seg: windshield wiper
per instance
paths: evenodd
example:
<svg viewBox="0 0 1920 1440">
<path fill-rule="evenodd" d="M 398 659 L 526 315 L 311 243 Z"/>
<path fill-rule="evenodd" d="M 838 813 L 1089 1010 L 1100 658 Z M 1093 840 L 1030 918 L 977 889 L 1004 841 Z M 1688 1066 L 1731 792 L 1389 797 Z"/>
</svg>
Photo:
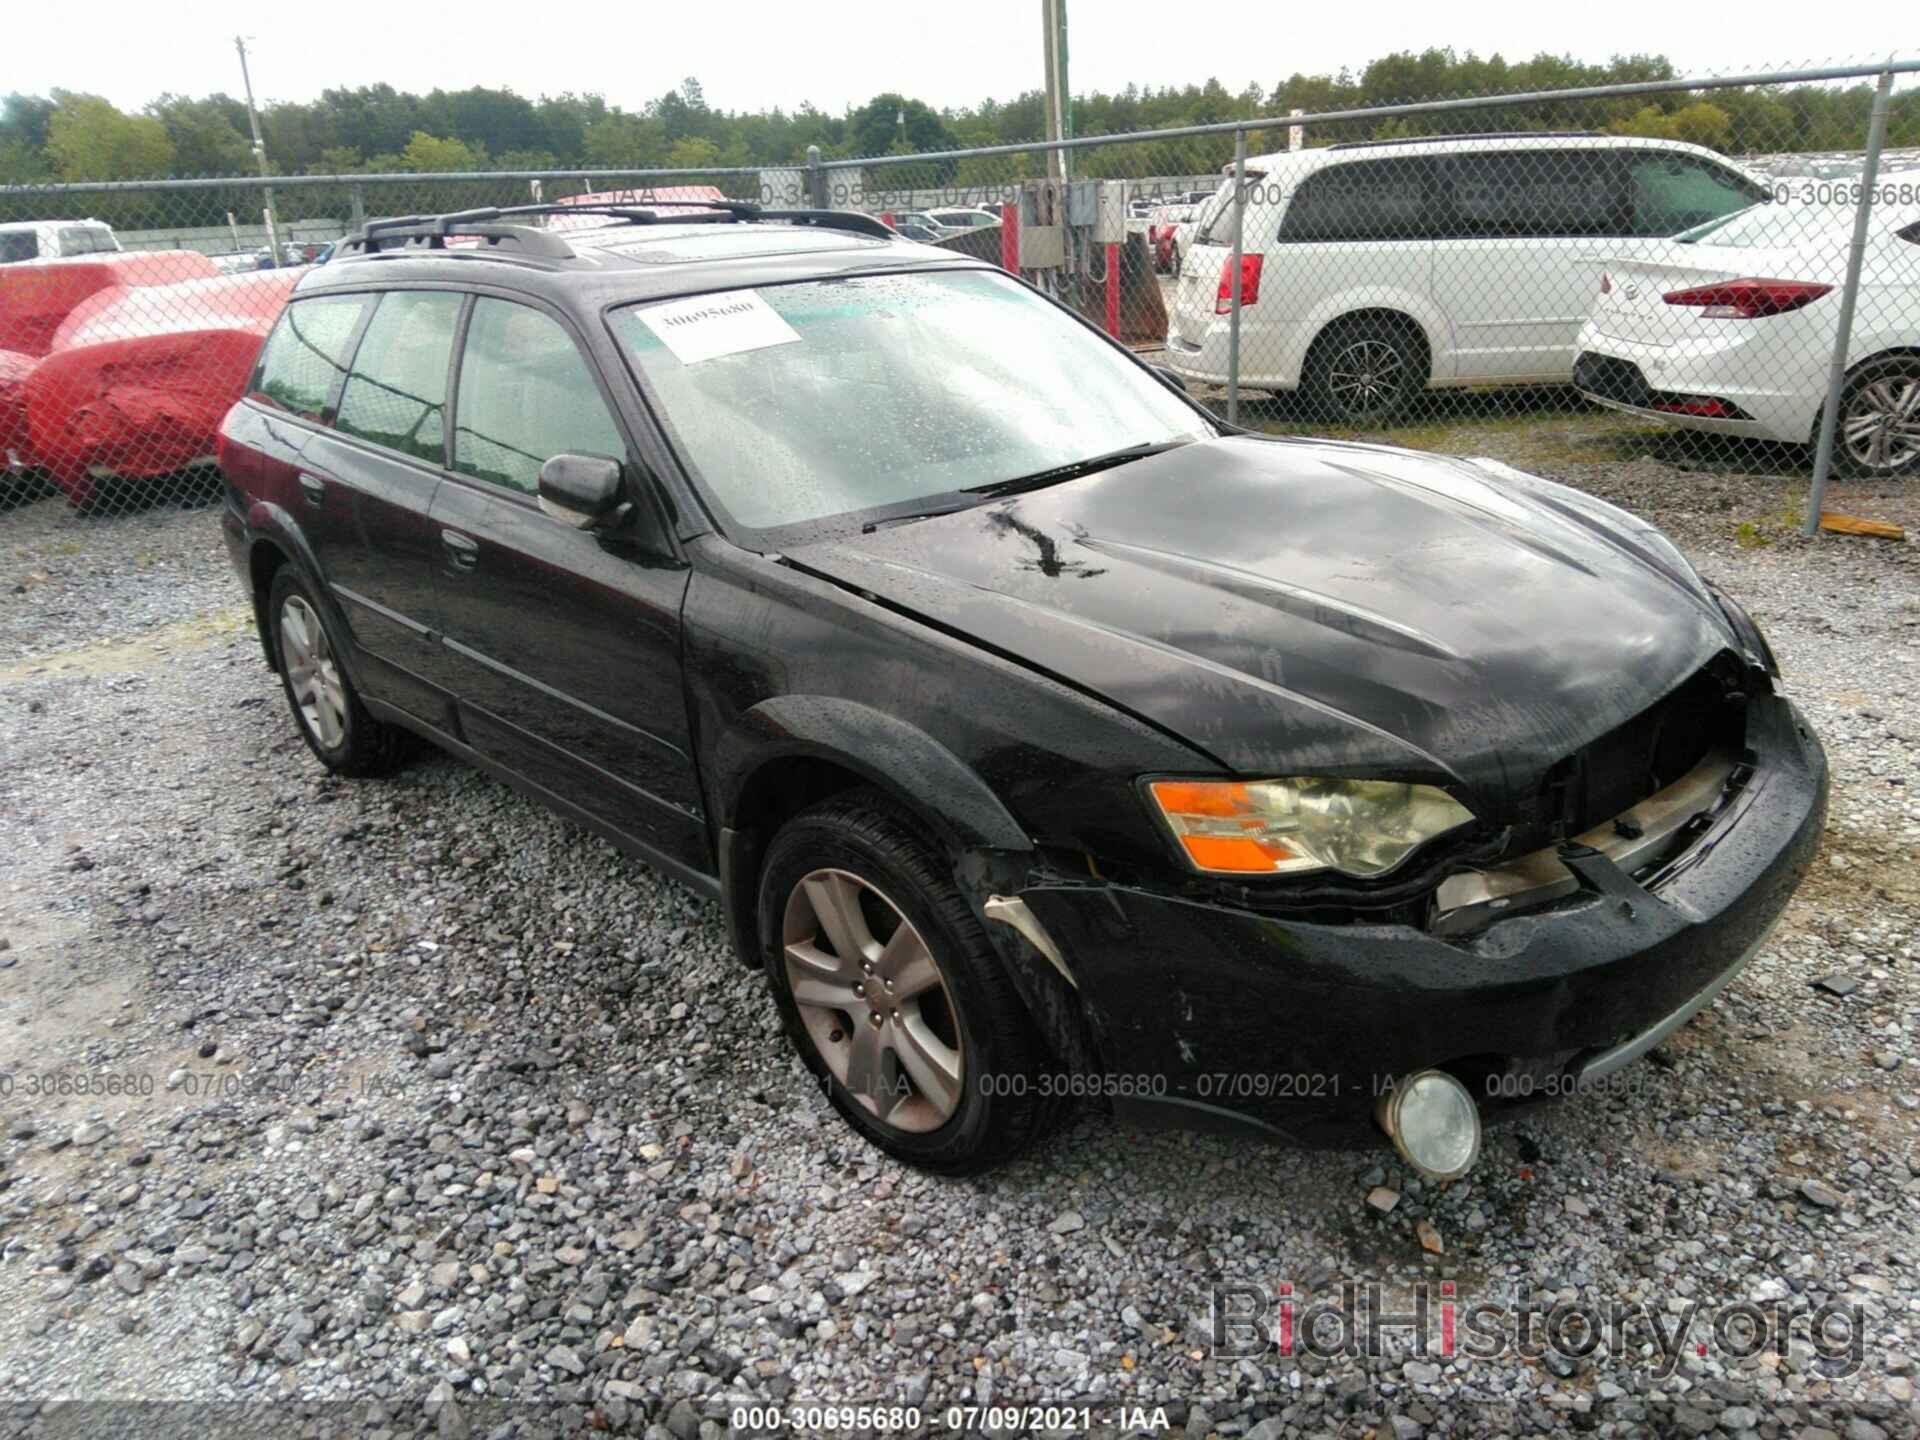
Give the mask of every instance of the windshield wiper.
<svg viewBox="0 0 1920 1440">
<path fill-rule="evenodd" d="M 886 515 L 865 522 L 861 527 L 861 534 L 871 534 L 881 528 L 939 516 L 970 508 L 979 502 L 971 498 L 901 513 Z"/>
<path fill-rule="evenodd" d="M 862 524 L 861 533 L 870 534 L 882 528 L 951 513 L 969 508 L 978 503 L 977 497 L 997 497 L 1025 492 L 1160 453 L 1192 442 L 1190 437 L 1161 442 L 1144 442 L 1011 479 L 963 489 L 959 494 L 968 497 L 911 511 L 880 516 Z"/>
<path fill-rule="evenodd" d="M 1144 442 L 1011 479 L 969 488 L 969 493 L 991 496 L 1001 496 L 1026 492 L 1164 452 L 1192 442 L 1189 437 L 1160 442 Z"/>
</svg>

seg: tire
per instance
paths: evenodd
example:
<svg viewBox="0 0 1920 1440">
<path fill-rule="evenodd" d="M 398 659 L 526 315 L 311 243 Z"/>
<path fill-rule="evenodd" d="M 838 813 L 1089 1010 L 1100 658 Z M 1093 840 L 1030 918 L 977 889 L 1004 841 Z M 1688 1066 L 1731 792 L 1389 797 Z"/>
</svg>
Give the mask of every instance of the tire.
<svg viewBox="0 0 1920 1440">
<path fill-rule="evenodd" d="M 282 565 L 272 578 L 268 610 L 273 649 L 287 701 L 299 731 L 317 758 L 330 770 L 341 775 L 361 777 L 388 773 L 403 756 L 403 733 L 375 719 L 365 709 L 338 659 L 342 647 L 310 590 L 291 565 Z"/>
<path fill-rule="evenodd" d="M 1331 418 L 1358 425 L 1379 425 L 1402 413 L 1426 387 L 1430 367 L 1425 347 L 1408 324 L 1364 318 L 1336 323 L 1316 341 L 1307 366 L 1306 386 L 1317 409 Z"/>
<path fill-rule="evenodd" d="M 770 985 L 788 1037 L 837 1110 L 853 1129 L 896 1159 L 939 1174 L 977 1174 L 1009 1159 L 1047 1130 L 1056 1108 L 1038 1092 L 1044 1048 L 1028 1012 L 975 915 L 951 878 L 951 864 L 923 839 L 919 827 L 873 791 L 861 789 L 835 796 L 789 820 L 770 843 L 757 892 L 757 931 Z M 861 953 L 858 963 L 840 958 L 841 948 Z"/>
<path fill-rule="evenodd" d="M 1920 475 L 1920 356 L 1894 355 L 1867 362 L 1853 374 L 1843 393 L 1834 454 L 1835 464 L 1848 476 L 1890 479 Z"/>
</svg>

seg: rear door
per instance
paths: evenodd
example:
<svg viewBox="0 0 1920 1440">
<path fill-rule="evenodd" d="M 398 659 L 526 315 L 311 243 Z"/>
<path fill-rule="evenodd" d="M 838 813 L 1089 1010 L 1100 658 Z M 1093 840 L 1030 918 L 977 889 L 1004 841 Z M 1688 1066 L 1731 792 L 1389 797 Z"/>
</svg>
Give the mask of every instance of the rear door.
<svg viewBox="0 0 1920 1440">
<path fill-rule="evenodd" d="M 431 569 L 439 546 L 428 516 L 445 460 L 447 394 L 455 333 L 464 302 L 462 294 L 443 290 L 395 290 L 379 295 L 359 339 L 333 418 L 333 427 L 311 446 L 302 483 L 307 504 L 333 521 L 325 574 L 363 656 L 362 683 L 371 693 L 439 725 L 447 721 L 445 700 L 428 679 L 436 649 L 429 623 L 434 594 Z"/>
<path fill-rule="evenodd" d="M 339 569 L 353 570 L 360 535 L 351 494 L 341 483 L 326 449 L 326 434 L 345 379 L 354 344 L 375 297 L 362 293 L 317 296 L 288 304 L 265 341 L 248 386 L 247 403 L 233 409 L 223 425 L 226 442 L 221 451 L 229 482 L 245 496 L 258 497 L 283 511 L 289 524 L 306 540 L 322 585 L 330 585 Z"/>
<path fill-rule="evenodd" d="M 1537 148 L 1452 154 L 1443 161 L 1445 229 L 1434 245 L 1433 292 L 1451 325 L 1458 380 L 1564 383 L 1570 378 L 1577 334 L 1592 304 L 1605 258 L 1617 254 L 1630 217 L 1625 174 L 1619 152 L 1609 148 Z"/>
<path fill-rule="evenodd" d="M 456 397 L 451 472 L 433 506 L 437 607 L 444 638 L 439 674 L 458 698 L 461 731 L 476 750 L 671 859 L 708 873 L 711 863 L 691 754 L 680 659 L 680 614 L 688 573 L 668 542 L 651 490 L 595 369 L 559 316 L 527 304 L 484 296 L 476 300 L 466 326 Z M 613 456 L 626 464 L 635 522 L 608 533 L 579 531 L 544 514 L 537 503 L 537 480 L 543 462 L 559 452 Z"/>
</svg>

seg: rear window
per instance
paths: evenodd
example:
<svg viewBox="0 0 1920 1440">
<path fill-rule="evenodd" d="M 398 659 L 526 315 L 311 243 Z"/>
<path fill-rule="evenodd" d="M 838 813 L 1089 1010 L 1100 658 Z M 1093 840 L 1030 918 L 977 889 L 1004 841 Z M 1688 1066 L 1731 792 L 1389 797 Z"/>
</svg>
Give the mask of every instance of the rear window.
<svg viewBox="0 0 1920 1440">
<path fill-rule="evenodd" d="M 1337 164 L 1310 175 L 1297 189 L 1281 226 L 1282 241 L 1400 240 L 1428 236 L 1436 184 L 1434 162 L 1420 158 L 1388 158 Z"/>
<path fill-rule="evenodd" d="M 1236 208 L 1233 197 L 1234 182 L 1229 178 L 1216 193 L 1203 203 L 1197 215 L 1195 244 L 1231 246 Z M 1249 170 L 1245 172 L 1246 187 L 1257 198 L 1260 192 L 1257 186 L 1265 179 L 1264 172 Z M 1243 235 L 1243 244 L 1247 237 Z"/>
<path fill-rule="evenodd" d="M 250 391 L 289 412 L 311 419 L 321 418 L 337 380 L 345 374 L 349 342 L 367 302 L 366 296 L 355 295 L 302 300 L 288 305 L 263 347 Z"/>
</svg>

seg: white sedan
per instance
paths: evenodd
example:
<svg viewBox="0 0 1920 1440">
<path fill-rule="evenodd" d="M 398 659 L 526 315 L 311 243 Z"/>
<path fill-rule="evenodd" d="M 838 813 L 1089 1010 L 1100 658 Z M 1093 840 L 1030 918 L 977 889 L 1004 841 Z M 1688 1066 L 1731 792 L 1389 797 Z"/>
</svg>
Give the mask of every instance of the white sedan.
<svg viewBox="0 0 1920 1440">
<path fill-rule="evenodd" d="M 1851 209 L 1763 203 L 1677 236 L 1659 256 L 1606 263 L 1595 307 L 1579 336 L 1573 383 L 1592 400 L 1692 429 L 1800 444 L 1814 441 L 1824 405 L 1853 221 Z M 1908 206 L 1875 211 L 1866 247 L 1835 450 L 1835 464 L 1856 475 L 1920 474 L 1920 210 Z"/>
</svg>

